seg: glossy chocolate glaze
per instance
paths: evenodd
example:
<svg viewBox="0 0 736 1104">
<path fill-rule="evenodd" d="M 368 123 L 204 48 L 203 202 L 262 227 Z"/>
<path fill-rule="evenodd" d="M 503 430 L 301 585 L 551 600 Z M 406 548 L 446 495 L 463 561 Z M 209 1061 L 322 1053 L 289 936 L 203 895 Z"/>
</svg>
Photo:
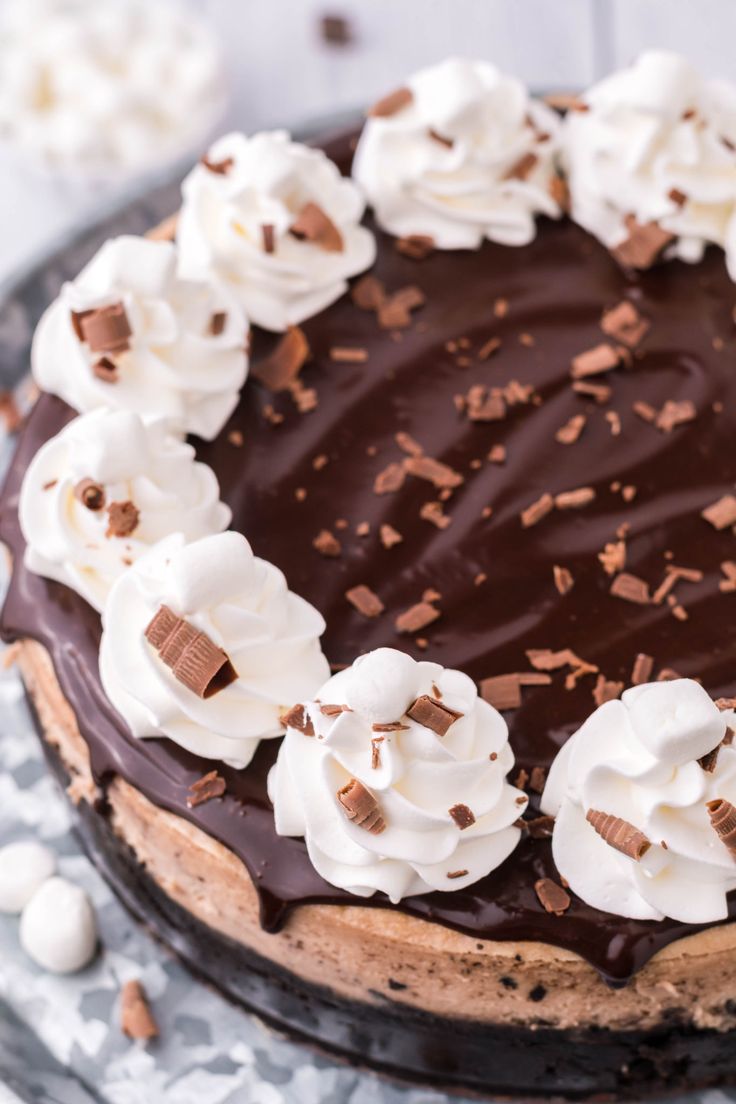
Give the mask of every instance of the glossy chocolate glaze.
<svg viewBox="0 0 736 1104">
<path fill-rule="evenodd" d="M 270 395 L 251 377 L 228 427 L 213 444 L 198 443 L 199 458 L 214 466 L 235 521 L 258 553 L 283 568 L 291 587 L 314 603 L 326 617 L 325 652 L 333 664 L 348 664 L 365 650 L 388 644 L 465 671 L 474 678 L 530 669 L 524 649 L 570 647 L 610 678 L 628 683 L 637 652 L 651 653 L 657 666 L 700 678 L 714 696 L 736 691 L 735 595 L 719 592 L 720 563 L 734 556 L 733 533 L 715 531 L 699 513 L 736 484 L 736 381 L 732 286 L 720 252 L 710 250 L 699 266 L 670 262 L 638 276 L 622 272 L 603 248 L 570 222 L 542 222 L 531 245 L 517 249 L 488 244 L 476 252 L 442 252 L 418 262 L 400 255 L 382 234 L 375 271 L 391 290 L 417 283 L 428 301 L 398 338 L 380 329 L 373 314 L 359 310 L 347 296 L 304 326 L 313 354 L 301 377 L 319 396 L 317 411 L 299 415 L 289 394 Z M 5 640 L 31 636 L 49 648 L 64 692 L 75 710 L 100 783 L 119 773 L 156 803 L 199 825 L 242 857 L 258 886 L 264 926 L 276 930 L 296 904 L 357 901 L 317 877 L 302 841 L 276 837 L 264 782 L 279 743 L 265 742 L 248 771 L 221 770 L 228 782 L 225 799 L 187 809 L 187 788 L 212 765 L 163 740 L 135 741 L 104 697 L 97 673 L 99 617 L 72 591 L 25 571 L 17 519 L 17 491 L 30 456 L 73 415 L 61 401 L 44 395 L 28 418 L 0 505 L 0 534 L 16 563 L 1 623 Z M 666 943 L 697 930 L 678 922 L 634 922 L 593 910 L 577 899 L 562 918 L 545 914 L 533 890 L 536 878 L 556 875 L 548 841 L 525 839 L 502 867 L 466 890 L 417 896 L 397 907 L 483 939 L 540 940 L 577 951 L 613 983 L 623 982 Z M 563 670 L 549 686 L 525 689 L 522 707 L 507 717 L 519 767 L 548 766 L 559 747 L 594 708 L 591 675 L 566 691 Z M 631 365 L 610 372 L 611 402 L 599 407 L 571 391 L 570 358 L 601 341 L 600 313 L 626 296 L 634 300 L 652 325 Z M 679 584 L 676 594 L 690 617 L 677 621 L 667 604 L 638 606 L 613 597 L 596 555 L 624 522 L 630 526 L 627 569 L 658 586 L 668 561 L 705 572 L 701 582 Z M 396 494 L 375 495 L 373 479 L 388 463 L 403 457 L 393 437 L 401 429 L 466 478 L 444 507 L 453 522 L 443 531 L 418 516 L 421 505 L 437 496 L 431 484 L 411 477 Z M 474 424 L 457 411 L 453 397 L 477 383 L 501 387 L 513 379 L 533 386 L 540 402 L 512 407 L 504 421 Z M 543 493 L 568 490 L 593 485 L 597 499 L 583 509 L 554 512 L 530 529 L 522 529 L 519 513 Z M 394 619 L 429 587 L 439 590 L 441 617 L 425 631 L 427 650 L 394 630 Z M 659 408 L 669 399 L 692 399 L 698 417 L 666 435 L 640 419 L 630 409 L 637 399 Z M 362 582 L 377 591 L 387 609 L 369 621 L 345 601 L 345 590 Z M 555 441 L 555 431 L 577 412 L 589 417 L 578 443 L 566 446 Z M 323 527 L 337 533 L 344 547 L 339 559 L 324 558 L 311 545 Z M 366 364 L 336 363 L 328 350 L 349 344 L 368 349 Z M 552 582 L 555 563 L 571 569 L 576 586 L 562 597 Z M 405 539 L 389 550 L 377 538 L 381 523 L 391 523 Z M 483 362 L 476 353 L 493 334 L 502 338 L 501 350 Z M 255 333 L 253 359 L 269 352 L 273 338 Z M 484 459 L 497 442 L 508 448 L 505 466 Z M 350 155 L 346 139 L 328 148 L 344 168 Z M 609 486 L 615 481 L 638 488 L 632 503 Z M 614 437 L 604 412 L 618 412 L 623 431 Z M 274 426 L 263 412 L 270 403 L 284 418 Z M 505 318 L 494 313 L 497 298 L 509 300 Z M 458 338 L 467 338 L 471 347 L 447 351 Z M 242 448 L 228 439 L 232 429 L 243 434 Z M 354 532 L 363 521 L 371 524 L 368 537 Z M 379 894 L 365 904 L 392 907 Z"/>
</svg>

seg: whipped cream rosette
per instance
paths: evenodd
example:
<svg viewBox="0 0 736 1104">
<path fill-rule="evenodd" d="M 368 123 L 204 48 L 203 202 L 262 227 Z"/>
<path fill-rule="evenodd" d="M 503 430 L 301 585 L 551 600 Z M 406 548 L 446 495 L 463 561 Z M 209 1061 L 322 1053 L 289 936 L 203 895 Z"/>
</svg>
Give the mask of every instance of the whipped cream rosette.
<svg viewBox="0 0 736 1104">
<path fill-rule="evenodd" d="M 0 11 L 0 139 L 52 169 L 111 178 L 114 173 L 144 170 L 183 153 L 204 137 L 224 105 L 221 52 L 205 24 L 186 5 L 170 0 L 94 0 L 5 0 Z"/>
<path fill-rule="evenodd" d="M 663 50 L 644 53 L 631 67 L 613 74 L 588 90 L 582 98 L 582 109 L 568 112 L 561 139 L 570 192 L 572 217 L 633 267 L 646 267 L 662 254 L 692 262 L 700 261 L 706 244 L 715 243 L 725 249 L 729 274 L 736 280 L 736 84 L 702 77 L 686 59 Z"/>
<path fill-rule="evenodd" d="M 245 349 L 249 327 L 239 305 L 227 289 L 211 281 L 181 281 L 176 274 L 176 250 L 172 243 L 125 236 L 107 241 L 74 281 L 67 283 L 40 320 L 32 345 L 32 372 L 39 387 L 58 396 L 81 413 L 103 406 L 168 417 L 182 433 L 192 433 L 209 440 L 216 436 L 235 407 L 249 367 Z"/>
<path fill-rule="evenodd" d="M 553 763 L 542 799 L 542 811 L 556 817 L 552 842 L 555 864 L 573 892 L 594 908 L 636 919 L 660 920 L 667 917 L 687 923 L 707 923 L 728 917 L 726 894 L 736 887 L 736 753 L 727 724 L 734 714 L 721 712 L 700 685 L 689 678 L 632 687 L 618 700 L 604 703 L 566 743 Z"/>
<path fill-rule="evenodd" d="M 559 216 L 560 209 L 553 195 L 556 178 L 554 161 L 559 123 L 555 114 L 543 104 L 531 98 L 522 83 L 501 73 L 490 63 L 452 58 L 412 75 L 406 85 L 374 106 L 364 127 L 354 158 L 353 175 L 365 192 L 381 227 L 396 236 L 422 235 L 431 238 L 435 246 L 446 249 L 477 248 L 485 238 L 507 245 L 523 245 L 534 239 L 536 215 Z"/>
<path fill-rule="evenodd" d="M 521 834 L 515 825 L 528 799 L 505 779 L 515 760 L 507 741 L 507 727 L 499 713 L 479 697 L 474 682 L 463 674 L 430 662 L 418 662 L 394 649 L 382 648 L 359 658 L 352 667 L 332 677 L 312 700 L 302 701 L 287 716 L 288 729 L 268 781 L 279 835 L 305 837 L 311 863 L 325 880 L 364 898 L 382 890 L 395 903 L 407 896 L 434 890 L 452 891 L 470 885 L 499 865 L 514 849 Z"/>
<path fill-rule="evenodd" d="M 166 420 L 142 417 L 132 412 L 101 409 L 78 417 L 42 446 L 25 473 L 20 496 L 19 517 L 26 544 L 25 565 L 33 572 L 69 585 L 100 611 L 114 582 L 150 545 L 176 531 L 189 541 L 227 529 L 232 514 L 221 500 L 217 478 L 207 464 L 196 462 L 194 448 L 172 433 Z"/>
<path fill-rule="evenodd" d="M 318 641 L 325 628 L 323 617 L 308 602 L 288 590 L 283 574 L 271 564 L 254 556 L 245 537 L 228 531 L 187 544 L 179 533 L 158 543 L 121 577 L 112 589 L 104 611 L 100 661 L 101 678 L 108 697 L 137 737 L 165 736 L 201 757 L 222 760 L 240 769 L 249 765 L 260 740 L 275 737 L 283 733 L 282 714 L 293 701 L 314 694 L 330 672 Z"/>
<path fill-rule="evenodd" d="M 286 131 L 262 132 L 249 138 L 236 132 L 219 139 L 182 184 L 183 202 L 177 229 L 180 275 L 191 279 L 214 274 L 224 280 L 241 303 L 250 320 L 266 329 L 279 332 L 320 312 L 346 291 L 348 278 L 366 270 L 375 260 L 375 239 L 360 223 L 365 201 L 353 182 L 342 177 L 336 166 L 323 152 L 292 141 Z"/>
</svg>

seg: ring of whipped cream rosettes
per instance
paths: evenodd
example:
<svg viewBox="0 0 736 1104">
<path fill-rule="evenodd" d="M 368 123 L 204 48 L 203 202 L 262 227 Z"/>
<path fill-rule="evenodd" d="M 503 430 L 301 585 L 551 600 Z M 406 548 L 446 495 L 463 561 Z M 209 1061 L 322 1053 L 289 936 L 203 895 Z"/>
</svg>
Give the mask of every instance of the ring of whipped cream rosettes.
<svg viewBox="0 0 736 1104">
<path fill-rule="evenodd" d="M 176 242 L 127 237 L 109 241 L 47 310 L 33 339 L 33 374 L 42 389 L 60 396 L 80 414 L 41 449 L 27 470 L 19 503 L 28 568 L 75 589 L 103 614 L 100 668 L 105 691 L 136 737 L 164 735 L 200 755 L 246 769 L 260 740 L 285 735 L 268 781 L 278 833 L 305 837 L 311 862 L 326 880 L 363 897 L 380 890 L 395 902 L 410 894 L 469 886 L 505 860 L 519 841 L 528 796 L 507 781 L 514 762 L 505 721 L 464 674 L 384 648 L 369 654 L 332 678 L 319 643 L 325 621 L 311 605 L 290 591 L 280 570 L 254 556 L 245 537 L 227 530 L 230 519 L 213 471 L 196 459 L 184 436 L 217 437 L 235 406 L 248 373 L 248 324 L 283 332 L 285 364 L 270 364 L 269 372 L 288 371 L 306 356 L 299 324 L 344 294 L 348 278 L 368 269 L 376 256 L 374 236 L 361 223 L 366 196 L 382 229 L 400 237 L 405 252 L 478 247 L 484 239 L 520 246 L 534 237 L 536 215 L 558 217 L 565 208 L 630 266 L 644 267 L 663 255 L 696 261 L 709 241 L 721 245 L 735 275 L 736 89 L 698 76 L 680 57 L 653 52 L 575 100 L 564 121 L 490 64 L 453 59 L 421 72 L 372 107 L 355 153 L 354 180 L 345 179 L 323 153 L 291 141 L 285 132 L 228 136 L 218 141 L 185 180 Z M 726 894 L 736 886 L 736 750 L 732 746 L 733 703 L 715 704 L 692 679 L 635 686 L 597 710 L 557 755 L 542 797 L 542 810 L 554 818 L 553 853 L 564 887 L 544 878 L 535 888 L 544 907 L 559 913 L 570 906 L 568 889 L 595 907 L 630 917 L 705 922 L 726 917 Z M 215 772 L 203 781 L 203 799 L 223 793 Z"/>
</svg>

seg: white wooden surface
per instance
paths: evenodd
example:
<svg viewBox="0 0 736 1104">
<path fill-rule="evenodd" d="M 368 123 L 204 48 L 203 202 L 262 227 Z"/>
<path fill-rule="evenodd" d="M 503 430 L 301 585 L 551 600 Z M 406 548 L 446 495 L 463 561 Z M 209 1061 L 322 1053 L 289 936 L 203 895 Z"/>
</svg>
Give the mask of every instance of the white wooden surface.
<svg viewBox="0 0 736 1104">
<path fill-rule="evenodd" d="M 295 127 L 316 116 L 337 114 L 362 105 L 401 82 L 406 73 L 453 53 L 485 57 L 537 88 L 579 88 L 631 59 L 644 47 L 660 45 L 683 51 L 707 71 L 736 79 L 736 0 L 188 0 L 209 18 L 221 38 L 232 95 L 231 105 L 225 125 L 251 130 L 282 125 Z M 57 193 L 50 184 L 17 180 L 5 165 L 0 166 L 0 289 L 43 251 L 96 213 L 88 196 Z M 320 20 L 325 14 L 346 17 L 354 39 L 346 46 L 329 45 L 320 35 Z"/>
</svg>

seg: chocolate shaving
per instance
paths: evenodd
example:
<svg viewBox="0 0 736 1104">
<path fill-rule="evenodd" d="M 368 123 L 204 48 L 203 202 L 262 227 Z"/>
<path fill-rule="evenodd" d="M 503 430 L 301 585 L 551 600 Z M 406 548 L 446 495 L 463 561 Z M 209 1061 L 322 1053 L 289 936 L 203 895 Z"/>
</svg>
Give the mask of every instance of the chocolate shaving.
<svg viewBox="0 0 736 1104">
<path fill-rule="evenodd" d="M 269 391 L 277 392 L 290 389 L 296 381 L 301 370 L 310 355 L 310 349 L 306 336 L 299 326 L 291 326 L 280 339 L 270 355 L 252 365 L 252 373 Z"/>
<path fill-rule="evenodd" d="M 558 443 L 568 445 L 576 443 L 582 432 L 587 420 L 585 415 L 578 414 L 571 417 L 555 434 L 555 438 Z"/>
<path fill-rule="evenodd" d="M 423 292 L 416 286 L 410 285 L 392 294 L 379 307 L 377 313 L 379 327 L 385 329 L 398 330 L 407 328 L 411 322 L 411 312 L 424 305 L 426 300 Z"/>
<path fill-rule="evenodd" d="M 444 463 L 426 456 L 410 456 L 404 462 L 404 468 L 410 474 L 430 482 L 437 488 L 456 488 L 464 482 L 464 477 Z"/>
<path fill-rule="evenodd" d="M 592 502 L 596 496 L 595 490 L 591 487 L 580 487 L 567 492 L 560 493 L 555 496 L 554 503 L 557 508 L 562 510 L 572 508 L 580 508 L 585 506 Z"/>
<path fill-rule="evenodd" d="M 273 224 L 261 224 L 263 251 L 268 254 L 273 254 L 275 250 L 275 228 Z"/>
<path fill-rule="evenodd" d="M 149 1006 L 146 994 L 141 982 L 135 979 L 131 979 L 124 983 L 121 992 L 120 1015 L 121 1029 L 126 1036 L 133 1039 L 146 1041 L 159 1037 L 159 1028 Z"/>
<path fill-rule="evenodd" d="M 656 427 L 663 432 L 669 433 L 676 427 L 696 419 L 697 413 L 695 405 L 689 400 L 676 401 L 667 400 L 657 415 L 655 422 Z"/>
<path fill-rule="evenodd" d="M 609 401 L 612 391 L 610 385 L 596 383 L 583 380 L 578 380 L 571 385 L 574 392 L 583 396 L 591 398 L 598 404 L 604 404 Z"/>
<path fill-rule="evenodd" d="M 599 674 L 593 692 L 593 696 L 596 706 L 600 707 L 607 702 L 619 698 L 624 688 L 624 682 L 608 680 L 601 674 Z"/>
<path fill-rule="evenodd" d="M 637 269 L 648 269 L 657 261 L 664 250 L 674 239 L 675 235 L 662 229 L 655 221 L 644 224 L 639 223 L 633 215 L 628 215 L 625 220 L 628 237 L 610 252 L 622 266 Z"/>
<path fill-rule="evenodd" d="M 700 757 L 697 761 L 705 773 L 714 773 L 721 745 L 719 744 L 704 756 Z"/>
<path fill-rule="evenodd" d="M 640 315 L 636 307 L 628 300 L 623 300 L 614 308 L 604 311 L 600 324 L 603 331 L 606 335 L 632 348 L 639 344 L 650 328 L 649 322 Z"/>
<path fill-rule="evenodd" d="M 726 494 L 706 508 L 701 512 L 701 516 L 707 521 L 717 530 L 722 530 L 732 525 L 736 524 L 736 497 L 732 494 Z"/>
<path fill-rule="evenodd" d="M 396 442 L 400 449 L 408 455 L 414 457 L 419 457 L 423 455 L 424 451 L 423 447 L 409 434 L 403 431 L 398 431 L 394 436 Z"/>
<path fill-rule="evenodd" d="M 488 454 L 488 458 L 489 462 L 497 464 L 504 464 L 507 458 L 507 451 L 505 445 L 497 444 L 492 446 Z"/>
<path fill-rule="evenodd" d="M 554 498 L 548 493 L 544 493 L 534 502 L 522 511 L 520 516 L 523 528 L 528 528 L 536 524 L 544 518 L 554 508 Z"/>
<path fill-rule="evenodd" d="M 561 916 L 571 906 L 571 898 L 565 890 L 550 878 L 545 877 L 537 880 L 534 884 L 534 889 L 540 903 L 547 913 Z"/>
<path fill-rule="evenodd" d="M 103 487 L 89 478 L 84 478 L 76 484 L 73 492 L 76 498 L 88 509 L 96 512 L 102 510 L 105 505 L 105 492 Z"/>
<path fill-rule="evenodd" d="M 548 839 L 552 837 L 555 822 L 553 817 L 544 815 L 522 822 L 532 839 Z"/>
<path fill-rule="evenodd" d="M 569 212 L 570 208 L 570 195 L 569 186 L 566 179 L 562 176 L 555 173 L 551 176 L 548 186 L 548 191 L 553 200 L 563 212 Z"/>
<path fill-rule="evenodd" d="M 319 707 L 321 714 L 328 717 L 334 717 L 346 712 L 351 712 L 350 708 L 344 704 L 321 703 Z"/>
<path fill-rule="evenodd" d="M 560 595 L 565 595 L 574 587 L 574 579 L 572 574 L 568 568 L 558 565 L 553 565 L 553 575 L 555 586 Z"/>
<path fill-rule="evenodd" d="M 653 657 L 644 653 L 638 653 L 635 659 L 632 671 L 631 679 L 632 685 L 642 685 L 650 680 L 654 664 Z"/>
<path fill-rule="evenodd" d="M 346 817 L 360 827 L 374 834 L 379 834 L 384 831 L 386 825 L 379 809 L 377 799 L 357 778 L 351 778 L 347 784 L 337 791 L 337 798 L 345 813 Z"/>
<path fill-rule="evenodd" d="M 482 385 L 478 384 L 471 387 L 464 398 L 463 405 L 469 419 L 475 422 L 486 422 L 502 420 L 506 417 L 506 405 L 503 395 L 496 389 L 490 391 Z"/>
<path fill-rule="evenodd" d="M 368 117 L 380 118 L 384 118 L 392 116 L 413 102 L 413 94 L 409 88 L 405 87 L 400 87 L 382 98 L 372 105 L 367 112 Z"/>
<path fill-rule="evenodd" d="M 620 573 L 613 581 L 610 588 L 611 594 L 624 600 L 641 605 L 649 604 L 650 600 L 649 585 L 643 579 L 628 573 Z"/>
<path fill-rule="evenodd" d="M 636 415 L 644 421 L 651 424 L 655 422 L 657 418 L 657 413 L 656 409 L 646 402 L 642 400 L 637 400 L 632 405 L 632 409 Z"/>
<path fill-rule="evenodd" d="M 226 175 L 234 165 L 234 160 L 231 156 L 218 161 L 212 161 L 206 155 L 200 159 L 200 163 L 210 172 L 216 175 Z"/>
<path fill-rule="evenodd" d="M 371 769 L 380 769 L 381 765 L 381 744 L 384 739 L 383 735 L 371 738 Z"/>
<path fill-rule="evenodd" d="M 384 548 L 389 549 L 403 541 L 402 535 L 392 526 L 386 523 L 381 525 L 379 532 L 381 542 Z"/>
<path fill-rule="evenodd" d="M 112 384 L 117 382 L 119 378 L 118 368 L 114 361 L 108 357 L 102 357 L 92 364 L 92 370 L 93 376 L 103 382 Z"/>
<path fill-rule="evenodd" d="M 222 797 L 226 790 L 226 781 L 216 770 L 212 770 L 193 783 L 188 789 L 187 808 L 193 808 L 217 798 Z"/>
<path fill-rule="evenodd" d="M 477 355 L 479 360 L 483 361 L 487 360 L 501 348 L 502 342 L 500 338 L 496 336 L 492 336 L 479 348 Z"/>
<path fill-rule="evenodd" d="M 327 252 L 342 252 L 344 248 L 343 238 L 337 227 L 319 205 L 309 200 L 300 210 L 296 219 L 289 228 L 291 235 L 301 241 L 305 241 L 315 244 Z"/>
<path fill-rule="evenodd" d="M 406 471 L 404 465 L 396 462 L 392 462 L 376 476 L 373 487 L 374 493 L 380 495 L 395 492 L 400 489 L 404 482 Z"/>
<path fill-rule="evenodd" d="M 177 616 L 166 606 L 162 604 L 144 631 L 145 637 L 158 654 L 164 664 L 171 669 L 175 678 L 199 697 L 205 699 L 210 698 L 236 680 L 238 676 L 226 653 L 212 642 L 206 634 L 198 630 L 184 619 Z"/>
<path fill-rule="evenodd" d="M 328 557 L 339 557 L 342 551 L 342 546 L 339 540 L 328 529 L 322 529 L 312 542 L 314 548 L 322 555 Z"/>
<path fill-rule="evenodd" d="M 503 181 L 514 180 L 526 180 L 534 169 L 538 162 L 538 156 L 531 152 L 527 152 L 519 157 L 501 178 Z"/>
<path fill-rule="evenodd" d="M 409 726 L 405 725 L 400 721 L 392 721 L 394 722 L 380 723 L 372 723 L 372 729 L 373 731 L 382 733 L 400 731 L 409 731 Z"/>
<path fill-rule="evenodd" d="M 420 509 L 420 517 L 434 525 L 441 530 L 446 529 L 451 523 L 452 518 L 444 514 L 443 509 L 442 502 L 438 501 L 430 501 L 423 504 Z M 450 493 L 446 489 L 445 494 Z"/>
<path fill-rule="evenodd" d="M 545 673 L 512 673 L 483 679 L 480 683 L 480 694 L 483 699 L 500 711 L 518 708 L 521 704 L 521 690 L 523 686 L 540 685 L 549 685 L 552 681 L 550 675 Z"/>
<path fill-rule="evenodd" d="M 106 306 L 80 312 L 72 312 L 72 318 L 75 330 L 82 342 L 86 343 L 92 352 L 106 354 L 119 354 L 129 349 L 129 339 L 133 333 L 123 303 L 118 302 Z"/>
<path fill-rule="evenodd" d="M 315 734 L 315 732 L 313 724 L 304 705 L 298 702 L 279 718 L 281 723 L 285 728 L 293 728 L 300 732 L 304 735 L 312 738 Z"/>
<path fill-rule="evenodd" d="M 736 709 L 736 698 L 719 698 L 715 700 L 715 704 L 719 711 L 727 711 Z"/>
<path fill-rule="evenodd" d="M 602 552 L 598 553 L 598 558 L 602 565 L 606 574 L 612 576 L 621 571 L 625 568 L 627 554 L 625 540 L 619 540 L 614 542 L 607 542 Z"/>
<path fill-rule="evenodd" d="M 108 527 L 106 531 L 106 537 L 124 538 L 129 536 L 137 529 L 140 519 L 140 514 L 138 509 L 132 501 L 127 500 L 120 502 L 112 502 L 108 507 Z"/>
<path fill-rule="evenodd" d="M 227 313 L 223 311 L 213 312 L 211 316 L 209 326 L 209 333 L 213 336 L 218 336 L 222 334 L 225 328 L 227 320 Z"/>
<path fill-rule="evenodd" d="M 373 618 L 381 614 L 385 608 L 383 603 L 377 595 L 367 586 L 362 584 L 354 587 L 345 592 L 345 596 L 347 599 L 359 613 L 366 617 Z"/>
<path fill-rule="evenodd" d="M 437 699 L 425 694 L 416 699 L 407 710 L 407 716 L 421 725 L 431 730 L 439 737 L 444 737 L 452 724 L 463 716 L 463 714 L 450 708 Z"/>
<path fill-rule="evenodd" d="M 469 807 L 461 802 L 452 806 L 448 811 L 450 816 L 460 830 L 462 831 L 473 825 L 476 820 L 475 816 Z"/>
<path fill-rule="evenodd" d="M 397 251 L 404 256 L 408 257 L 415 260 L 423 260 L 435 250 L 435 245 L 434 238 L 428 235 L 415 234 L 411 234 L 396 239 L 394 244 Z"/>
<path fill-rule="evenodd" d="M 576 380 L 610 371 L 621 363 L 621 354 L 610 345 L 602 343 L 575 356 L 571 362 L 571 376 Z"/>
<path fill-rule="evenodd" d="M 412 606 L 395 618 L 395 630 L 400 633 L 415 633 L 430 625 L 440 617 L 440 612 L 432 605 L 424 600 Z"/>
<path fill-rule="evenodd" d="M 387 298 L 384 284 L 373 275 L 368 274 L 362 277 L 352 286 L 351 293 L 352 301 L 359 309 L 369 311 L 377 311 Z"/>
<path fill-rule="evenodd" d="M 723 592 L 732 592 L 736 590 L 736 561 L 723 561 L 720 566 L 725 578 L 719 581 L 719 589 Z"/>
<path fill-rule="evenodd" d="M 602 839 L 613 848 L 636 861 L 640 861 L 650 848 L 651 843 L 644 834 L 633 825 L 621 818 L 599 811 L 590 809 L 586 815 L 586 819 Z"/>
<path fill-rule="evenodd" d="M 448 872 L 446 876 L 448 879 L 455 880 L 467 876 L 469 872 L 467 869 L 461 869 L 456 871 Z"/>
<path fill-rule="evenodd" d="M 529 781 L 529 788 L 534 792 L 541 795 L 545 787 L 546 777 L 546 772 L 544 768 L 539 766 L 534 766 L 531 771 Z"/>
<path fill-rule="evenodd" d="M 717 798 L 706 803 L 712 826 L 721 841 L 727 848 L 732 856 L 736 859 L 736 807 L 725 799 Z"/>
</svg>

